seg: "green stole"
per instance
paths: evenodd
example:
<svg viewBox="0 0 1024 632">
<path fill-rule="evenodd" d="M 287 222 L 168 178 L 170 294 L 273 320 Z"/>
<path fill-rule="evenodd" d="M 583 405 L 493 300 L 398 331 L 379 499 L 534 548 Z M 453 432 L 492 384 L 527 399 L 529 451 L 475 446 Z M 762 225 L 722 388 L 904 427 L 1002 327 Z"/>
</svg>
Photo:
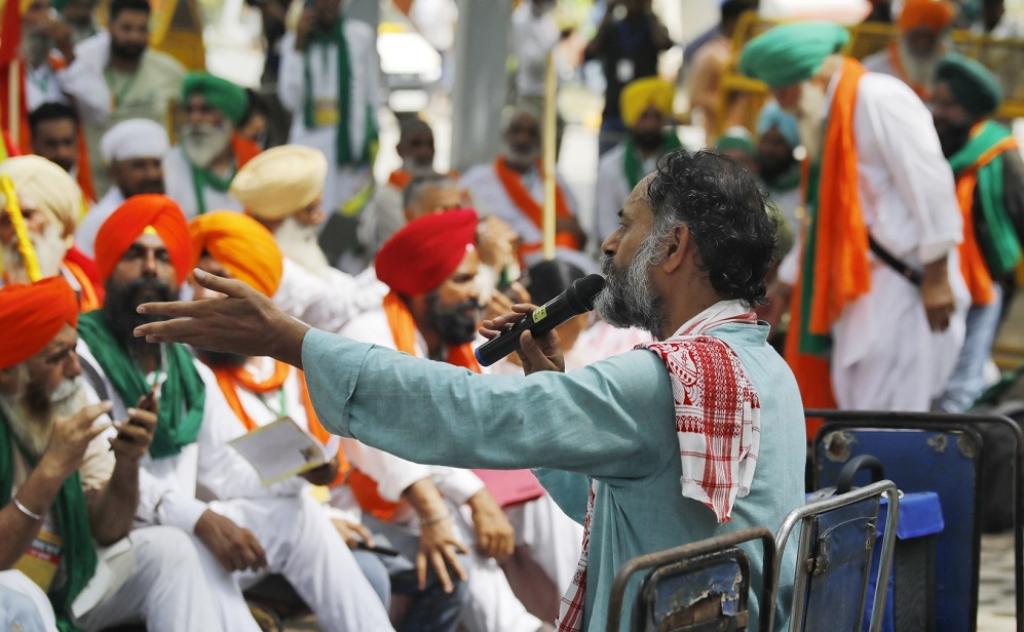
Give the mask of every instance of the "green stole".
<svg viewBox="0 0 1024 632">
<path fill-rule="evenodd" d="M 87 505 L 77 470 L 63 482 L 52 508 L 57 528 L 62 541 L 60 556 L 65 573 L 65 580 L 56 590 L 52 586 L 48 596 L 56 614 L 57 626 L 61 632 L 72 632 L 77 630 L 70 620 L 71 605 L 93 576 L 97 563 L 97 554 L 92 539 Z M 12 499 L 13 473 L 13 448 L 18 449 L 31 467 L 36 467 L 36 462 L 11 433 L 5 415 L 0 410 L 0 506 L 7 505 Z"/>
<path fill-rule="evenodd" d="M 171 343 L 164 345 L 166 378 L 160 389 L 158 421 L 149 452 L 154 459 L 176 455 L 185 446 L 195 442 L 202 422 L 205 400 L 205 386 L 193 363 L 193 357 L 183 345 Z M 132 406 L 152 389 L 126 350 L 115 338 L 109 329 L 101 309 L 79 316 L 78 332 L 114 387 L 125 406 Z"/>
<path fill-rule="evenodd" d="M 801 172 L 799 163 L 785 173 L 770 181 L 765 179 L 764 184 L 770 191 L 774 191 L 782 193 L 788 192 L 800 186 Z"/>
<path fill-rule="evenodd" d="M 999 278 L 1012 271 L 1021 258 L 1022 252 L 1014 227 L 1005 208 L 1003 162 L 1001 153 L 978 170 L 975 194 L 980 203 L 980 212 L 988 229 L 987 233 L 975 231 L 977 240 L 989 269 L 994 277 Z M 986 121 L 959 151 L 949 158 L 950 165 L 957 177 L 974 166 L 980 158 L 994 146 L 1012 136 L 1010 130 L 992 121 Z M 979 210 L 972 208 L 972 213 Z"/>
<path fill-rule="evenodd" d="M 201 215 L 208 211 L 204 191 L 207 186 L 217 191 L 224 193 L 228 192 L 231 183 L 235 174 L 235 170 L 226 178 L 220 178 L 215 174 L 208 170 L 197 167 L 190 162 L 187 156 L 185 158 L 190 168 L 193 186 L 197 204 L 197 213 Z"/>
<path fill-rule="evenodd" d="M 632 137 L 629 137 L 625 142 L 625 149 L 623 161 L 623 170 L 629 185 L 631 191 L 646 174 L 642 173 L 642 165 L 643 161 Z M 659 156 L 683 148 L 674 131 L 670 131 L 665 134 L 660 150 Z"/>
<path fill-rule="evenodd" d="M 827 355 L 831 350 L 831 336 L 811 333 L 809 329 L 810 315 L 814 284 L 814 265 L 817 247 L 818 198 L 821 170 L 820 158 L 812 163 L 808 170 L 808 179 L 806 195 L 805 208 L 809 221 L 801 255 L 801 290 L 800 299 L 801 313 L 799 339 L 799 352 L 821 356 Z"/>
<path fill-rule="evenodd" d="M 313 82 L 310 59 L 311 51 L 314 45 L 323 46 L 326 55 L 327 47 L 333 43 L 337 49 L 339 122 L 336 126 L 336 166 L 363 165 L 370 163 L 374 153 L 377 137 L 375 113 L 369 105 L 367 109 L 363 147 L 359 155 L 353 155 L 351 144 L 351 82 L 352 74 L 348 43 L 344 33 L 344 19 L 339 16 L 330 33 L 325 33 L 318 30 L 312 32 L 304 54 L 304 123 L 307 130 L 316 128 L 315 113 L 315 99 L 312 88 Z"/>
</svg>

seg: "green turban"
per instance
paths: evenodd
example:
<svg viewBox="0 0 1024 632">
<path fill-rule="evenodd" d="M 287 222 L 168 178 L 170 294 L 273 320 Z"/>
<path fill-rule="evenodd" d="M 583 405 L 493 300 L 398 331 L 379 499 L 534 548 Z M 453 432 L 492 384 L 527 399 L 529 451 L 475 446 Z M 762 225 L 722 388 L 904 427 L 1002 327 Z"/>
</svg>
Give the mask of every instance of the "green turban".
<svg viewBox="0 0 1024 632">
<path fill-rule="evenodd" d="M 849 34 L 842 26 L 829 22 L 800 22 L 777 26 L 748 42 L 744 48 L 740 60 L 740 69 L 743 74 L 765 82 L 773 89 L 801 83 L 811 78 L 819 70 L 827 57 L 841 50 L 849 39 Z"/>
<path fill-rule="evenodd" d="M 734 151 L 738 151 L 752 157 L 756 154 L 756 149 L 748 132 L 743 128 L 727 130 L 717 141 L 714 148 L 719 152 Z"/>
<path fill-rule="evenodd" d="M 246 116 L 248 109 L 248 98 L 244 89 L 233 83 L 205 72 L 190 72 L 184 77 L 182 91 L 182 98 L 185 103 L 192 94 L 200 94 L 212 105 L 236 125 L 240 124 Z"/>
<path fill-rule="evenodd" d="M 956 53 L 949 53 L 939 62 L 936 72 L 936 79 L 949 85 L 955 100 L 977 118 L 988 117 L 998 109 L 1003 97 L 1001 88 L 995 76 L 981 63 Z"/>
</svg>

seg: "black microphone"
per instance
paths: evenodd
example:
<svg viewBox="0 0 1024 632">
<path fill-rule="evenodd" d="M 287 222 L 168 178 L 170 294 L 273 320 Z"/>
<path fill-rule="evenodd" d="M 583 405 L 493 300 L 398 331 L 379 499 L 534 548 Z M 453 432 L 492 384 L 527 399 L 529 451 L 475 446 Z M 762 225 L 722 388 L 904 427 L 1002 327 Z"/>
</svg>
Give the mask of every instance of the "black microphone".
<svg viewBox="0 0 1024 632">
<path fill-rule="evenodd" d="M 605 287 L 605 280 L 601 275 L 591 274 L 574 282 L 562 293 L 525 316 L 502 334 L 477 348 L 474 355 L 482 366 L 489 366 L 519 349 L 521 334 L 528 329 L 533 336 L 542 336 L 573 317 L 593 309 L 596 296 Z"/>
</svg>

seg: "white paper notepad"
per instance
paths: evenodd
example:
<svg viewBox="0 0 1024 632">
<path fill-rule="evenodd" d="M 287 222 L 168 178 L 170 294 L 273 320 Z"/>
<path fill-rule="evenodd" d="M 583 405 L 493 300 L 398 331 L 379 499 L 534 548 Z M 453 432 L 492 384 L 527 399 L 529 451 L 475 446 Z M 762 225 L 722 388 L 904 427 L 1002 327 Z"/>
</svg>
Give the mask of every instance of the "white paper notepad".
<svg viewBox="0 0 1024 632">
<path fill-rule="evenodd" d="M 333 436 L 325 447 L 300 428 L 291 418 L 283 417 L 274 422 L 256 429 L 231 441 L 230 445 L 242 455 L 256 470 L 264 486 L 268 486 L 323 465 L 329 462 L 337 451 L 339 438 Z"/>
</svg>

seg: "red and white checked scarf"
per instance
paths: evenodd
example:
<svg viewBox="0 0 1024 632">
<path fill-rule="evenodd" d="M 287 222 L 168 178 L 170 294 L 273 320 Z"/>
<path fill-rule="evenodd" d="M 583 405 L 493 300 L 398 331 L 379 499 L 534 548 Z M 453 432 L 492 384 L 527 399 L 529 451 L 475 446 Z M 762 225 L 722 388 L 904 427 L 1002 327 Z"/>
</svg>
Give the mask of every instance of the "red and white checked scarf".
<svg viewBox="0 0 1024 632">
<path fill-rule="evenodd" d="M 664 362 L 671 379 L 682 470 L 681 485 L 683 496 L 701 502 L 714 512 L 718 523 L 728 522 L 736 498 L 748 495 L 753 479 L 760 442 L 760 404 L 758 396 L 735 352 L 724 342 L 705 333 L 720 325 L 736 323 L 757 324 L 756 313 L 746 310 L 737 300 L 716 304 L 685 324 L 669 339 L 637 346 L 655 352 Z M 584 527 L 582 554 L 572 585 L 561 599 L 558 632 L 582 632 L 591 523 L 596 495 L 596 481 L 592 481 Z"/>
</svg>

